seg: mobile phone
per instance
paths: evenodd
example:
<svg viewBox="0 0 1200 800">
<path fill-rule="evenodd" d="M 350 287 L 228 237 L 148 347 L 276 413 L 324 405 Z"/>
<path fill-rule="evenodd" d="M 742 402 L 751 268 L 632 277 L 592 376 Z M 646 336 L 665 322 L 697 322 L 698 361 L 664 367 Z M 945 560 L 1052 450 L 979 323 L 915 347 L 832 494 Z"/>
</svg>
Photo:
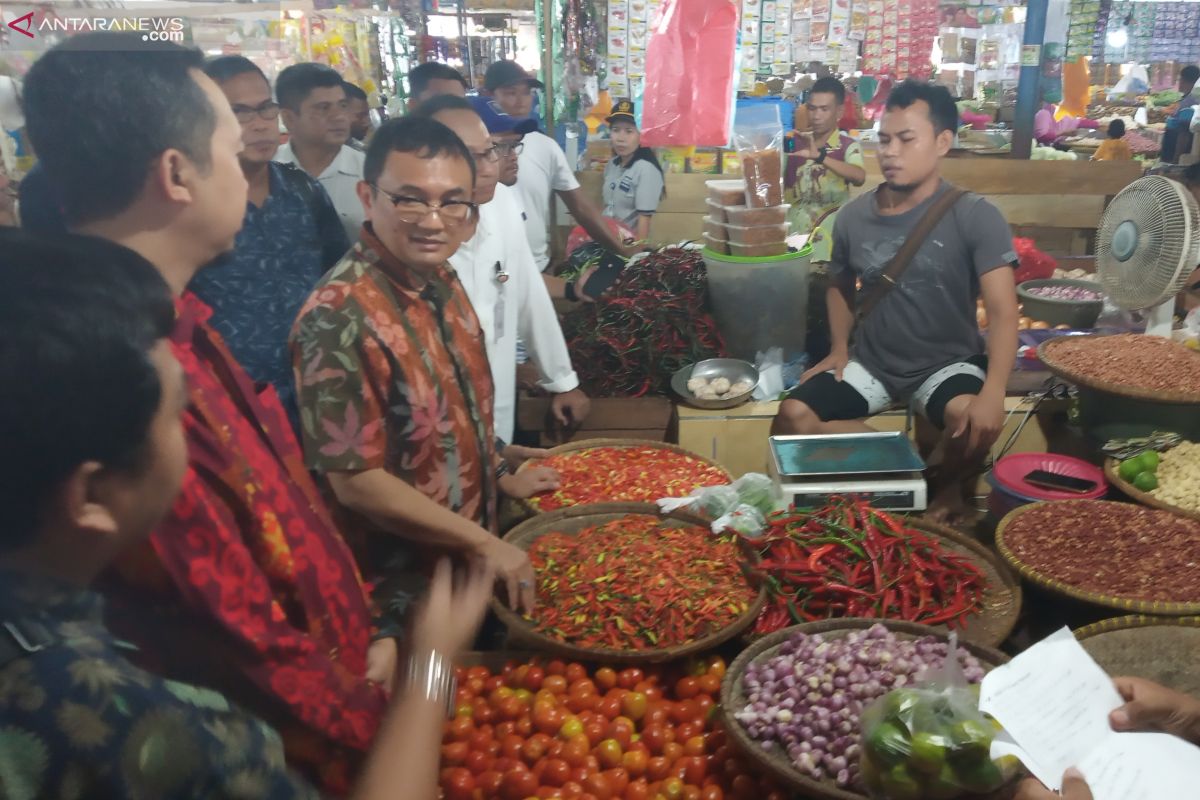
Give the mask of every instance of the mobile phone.
<svg viewBox="0 0 1200 800">
<path fill-rule="evenodd" d="M 1054 473 L 1044 470 L 1037 469 L 1031 471 L 1023 477 L 1026 483 L 1046 489 L 1083 494 L 1093 490 L 1098 486 L 1095 481 Z"/>
</svg>

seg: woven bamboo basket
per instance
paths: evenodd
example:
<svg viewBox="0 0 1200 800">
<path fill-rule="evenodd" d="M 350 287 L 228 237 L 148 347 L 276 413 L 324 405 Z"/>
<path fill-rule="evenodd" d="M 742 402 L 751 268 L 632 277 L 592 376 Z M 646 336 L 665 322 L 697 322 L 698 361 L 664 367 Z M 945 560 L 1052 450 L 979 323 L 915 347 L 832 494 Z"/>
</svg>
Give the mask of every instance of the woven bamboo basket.
<svg viewBox="0 0 1200 800">
<path fill-rule="evenodd" d="M 726 469 L 715 461 L 673 444 L 648 440 L 613 438 L 599 438 L 572 442 L 552 448 L 548 451 L 551 456 L 598 448 L 635 448 L 644 449 L 648 448 L 665 450 L 677 454 L 689 457 L 720 470 L 725 477 L 725 483 L 731 483 L 733 479 Z M 535 514 L 550 513 L 542 511 L 532 502 L 526 500 L 522 502 L 528 511 Z M 540 464 L 540 460 L 530 460 L 521 465 L 521 470 Z M 622 502 L 621 498 L 613 498 L 612 502 Z"/>
<path fill-rule="evenodd" d="M 1063 342 L 1080 337 L 1057 337 L 1043 342 L 1038 348 L 1038 357 L 1049 370 L 1064 379 L 1079 386 L 1125 398 L 1160 403 L 1189 404 L 1200 404 L 1200 395 L 1176 392 L 1136 388 L 1097 379 L 1064 366 L 1055 360 L 1055 351 Z M 1197 368 L 1200 369 L 1200 355 L 1197 355 Z M 1101 338 L 1089 335 L 1085 338 Z"/>
<path fill-rule="evenodd" d="M 1088 603 L 1125 612 L 1166 616 L 1187 616 L 1200 614 L 1200 602 L 1166 602 L 1124 598 L 1098 593 L 1072 586 L 1043 574 L 1025 563 L 1010 549 L 1005 537 L 1008 529 L 1020 515 L 1044 504 L 1034 503 L 1017 508 L 1001 520 L 996 532 L 996 546 L 1003 558 L 1025 579 L 1052 592 Z M 1103 501 L 1057 501 L 1061 503 L 1086 502 L 1107 502 Z"/>
<path fill-rule="evenodd" d="M 1076 638 L 1109 675 L 1143 677 L 1192 696 L 1200 696 L 1200 672 L 1196 670 L 1197 656 L 1200 652 L 1200 617 L 1181 617 L 1173 618 L 1138 616 L 1125 616 L 1102 621 L 1076 630 Z"/>
<path fill-rule="evenodd" d="M 986 646 L 997 647 L 1009 637 L 1018 622 L 1023 600 L 1023 595 L 1020 580 L 1005 562 L 992 550 L 975 539 L 952 528 L 915 516 L 906 518 L 905 524 L 934 538 L 946 550 L 955 555 L 968 558 L 983 574 L 987 582 L 981 611 L 968 617 L 964 626 L 958 631 L 961 638 Z M 932 626 L 944 635 L 950 631 L 947 625 Z M 762 635 L 750 634 L 747 641 L 757 641 Z"/>
<path fill-rule="evenodd" d="M 765 588 L 760 590 L 747 611 L 726 627 L 707 636 L 681 645 L 643 650 L 623 650 L 581 647 L 535 631 L 532 623 L 497 600 L 492 600 L 492 608 L 509 630 L 510 644 L 514 649 L 534 650 L 580 661 L 619 664 L 632 664 L 664 662 L 711 650 L 744 632 L 760 614 L 765 600 Z M 517 526 L 504 537 L 506 541 L 526 551 L 541 536 L 551 533 L 572 534 L 589 527 L 613 521 L 629 515 L 648 516 L 660 520 L 662 524 L 676 527 L 699 526 L 707 529 L 710 523 L 706 518 L 684 511 L 678 511 L 663 515 L 654 504 L 634 503 L 605 503 L 570 507 L 540 515 Z"/>
<path fill-rule="evenodd" d="M 747 699 L 743 686 L 743 679 L 749 663 L 773 656 L 792 635 L 800 631 L 809 635 L 822 634 L 827 638 L 843 637 L 855 631 L 865 630 L 876 624 L 882 624 L 899 637 L 910 639 L 933 636 L 943 640 L 947 639 L 945 631 L 914 623 L 854 618 L 845 618 L 806 623 L 775 632 L 754 643 L 737 657 L 728 669 L 722 685 L 720 708 L 730 740 L 749 758 L 783 785 L 803 797 L 824 800 L 864 800 L 867 794 L 839 787 L 831 780 L 818 781 L 798 771 L 780 747 L 766 752 L 749 735 L 734 715 L 746 706 Z M 1009 657 L 992 648 L 965 641 L 958 645 L 972 654 L 988 669 L 1007 663 Z M 1010 786 L 986 796 L 987 800 L 1000 800 L 1011 796 L 1014 789 Z"/>
<path fill-rule="evenodd" d="M 1114 459 L 1110 458 L 1105 460 L 1104 469 L 1105 476 L 1111 484 L 1127 496 L 1144 505 L 1164 510 L 1200 521 L 1200 512 L 1184 509 L 1162 501 L 1151 494 L 1138 489 L 1130 483 L 1121 478 L 1118 471 L 1119 463 Z"/>
</svg>

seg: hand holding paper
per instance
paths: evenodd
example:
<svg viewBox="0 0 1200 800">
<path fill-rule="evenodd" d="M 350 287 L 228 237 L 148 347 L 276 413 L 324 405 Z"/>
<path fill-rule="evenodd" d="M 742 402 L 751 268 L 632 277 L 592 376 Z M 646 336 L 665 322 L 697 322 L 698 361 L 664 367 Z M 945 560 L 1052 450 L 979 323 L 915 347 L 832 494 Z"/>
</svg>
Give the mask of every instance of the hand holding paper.
<svg viewBox="0 0 1200 800">
<path fill-rule="evenodd" d="M 1126 703 L 1111 680 L 1079 644 L 1066 627 L 986 676 L 981 687 L 980 709 L 994 717 L 1004 727 L 1007 735 L 994 740 L 992 756 L 1015 754 L 1043 784 L 1053 790 L 1061 789 L 1063 772 L 1074 766 L 1084 774 L 1096 800 L 1156 800 L 1191 797 L 1200 781 L 1200 748 L 1168 733 L 1116 732 L 1110 727 L 1109 714 Z"/>
</svg>

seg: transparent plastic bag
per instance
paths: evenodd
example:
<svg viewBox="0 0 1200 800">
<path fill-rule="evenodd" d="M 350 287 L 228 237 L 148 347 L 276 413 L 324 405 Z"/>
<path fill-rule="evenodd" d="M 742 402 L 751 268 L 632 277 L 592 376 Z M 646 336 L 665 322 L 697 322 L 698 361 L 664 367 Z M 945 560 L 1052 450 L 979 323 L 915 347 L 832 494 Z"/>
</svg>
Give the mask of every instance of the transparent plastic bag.
<svg viewBox="0 0 1200 800">
<path fill-rule="evenodd" d="M 747 538 L 754 539 L 762 535 L 766 527 L 766 520 L 764 514 L 756 507 L 740 503 L 736 508 L 713 521 L 710 527 L 714 535 L 727 531 L 733 531 Z"/>
<path fill-rule="evenodd" d="M 660 498 L 655 502 L 664 514 L 684 507 L 713 519 L 711 529 L 715 534 L 730 529 L 750 538 L 760 535 L 766 528 L 766 515 L 774 511 L 783 504 L 782 493 L 769 476 L 759 473 L 748 473 L 729 485 L 706 487 L 694 490 L 687 498 Z"/>
<path fill-rule="evenodd" d="M 949 800 L 994 792 L 1013 778 L 1019 765 L 1011 756 L 994 762 L 989 755 L 992 740 L 1002 728 L 978 709 L 979 687 L 968 682 L 958 659 L 956 634 L 951 634 L 949 652 L 941 668 L 919 676 L 915 685 L 895 689 L 869 706 L 862 715 L 862 735 L 861 774 L 872 797 L 888 800 Z"/>
<path fill-rule="evenodd" d="M 735 118 L 734 131 L 734 144 L 742 163 L 744 179 L 746 184 L 746 204 L 752 208 L 773 208 L 783 204 L 783 156 L 784 126 L 780 116 L 779 106 L 775 104 L 757 104 L 739 107 Z"/>
<path fill-rule="evenodd" d="M 769 514 L 779 509 L 783 502 L 782 491 L 772 478 L 767 475 L 759 473 L 748 473 L 732 483 L 732 488 L 736 491 L 739 503 L 755 508 L 763 515 Z"/>
</svg>

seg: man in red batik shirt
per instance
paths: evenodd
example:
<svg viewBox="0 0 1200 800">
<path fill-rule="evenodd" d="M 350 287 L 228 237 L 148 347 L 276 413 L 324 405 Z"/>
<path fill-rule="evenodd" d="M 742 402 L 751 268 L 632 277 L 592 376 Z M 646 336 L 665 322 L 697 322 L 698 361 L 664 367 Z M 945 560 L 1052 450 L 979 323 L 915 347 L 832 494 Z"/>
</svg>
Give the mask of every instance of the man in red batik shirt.
<svg viewBox="0 0 1200 800">
<path fill-rule="evenodd" d="M 210 310 L 184 288 L 202 266 L 232 248 L 246 207 L 247 184 L 239 164 L 241 129 L 223 93 L 202 71 L 202 54 L 174 46 L 146 45 L 139 35 L 98 34 L 73 37 L 41 58 L 29 71 L 25 97 L 29 133 L 74 230 L 106 238 L 137 251 L 158 268 L 176 295 L 179 318 L 171 343 L 188 381 L 190 404 L 184 416 L 190 463 L 179 500 L 143 550 L 120 566 L 109 582 L 114 628 L 140 646 L 139 660 L 157 672 L 220 689 L 281 730 L 290 762 L 335 794 L 344 793 L 381 720 L 396 658 L 395 639 L 371 644 L 371 616 L 352 556 L 339 536 L 307 471 L 284 411 L 272 387 L 256 388 L 206 321 Z"/>
</svg>

